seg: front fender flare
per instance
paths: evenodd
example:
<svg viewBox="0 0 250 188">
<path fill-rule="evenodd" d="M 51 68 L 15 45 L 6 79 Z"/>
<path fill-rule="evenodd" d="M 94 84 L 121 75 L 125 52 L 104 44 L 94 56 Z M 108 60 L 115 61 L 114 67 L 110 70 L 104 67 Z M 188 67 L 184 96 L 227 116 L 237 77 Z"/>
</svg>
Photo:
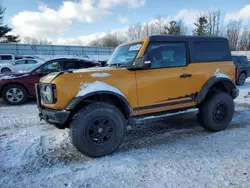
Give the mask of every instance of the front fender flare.
<svg viewBox="0 0 250 188">
<path fill-rule="evenodd" d="M 67 105 L 66 110 L 72 110 L 80 103 L 90 97 L 97 95 L 110 95 L 111 97 L 115 97 L 121 100 L 124 108 L 126 109 L 126 115 L 127 113 L 129 117 L 132 111 L 132 109 L 129 104 L 126 98 L 123 96 L 117 93 L 110 91 L 94 91 L 96 92 L 92 92 L 87 94 L 83 96 L 75 97 L 71 100 L 69 104 Z"/>
</svg>

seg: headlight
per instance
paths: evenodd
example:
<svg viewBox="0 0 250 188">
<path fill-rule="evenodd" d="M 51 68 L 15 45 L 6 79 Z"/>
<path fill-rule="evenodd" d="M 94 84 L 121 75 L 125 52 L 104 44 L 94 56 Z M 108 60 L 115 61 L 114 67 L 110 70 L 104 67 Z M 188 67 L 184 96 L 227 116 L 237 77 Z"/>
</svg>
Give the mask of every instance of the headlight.
<svg viewBox="0 0 250 188">
<path fill-rule="evenodd" d="M 53 98 L 52 94 L 53 96 L 52 88 L 48 86 L 47 87 L 46 85 L 44 94 L 45 96 L 47 101 L 51 103 L 52 101 L 53 103 Z"/>
<path fill-rule="evenodd" d="M 40 88 L 41 93 L 41 97 L 42 101 L 46 104 L 52 104 L 56 103 L 56 96 L 54 96 L 55 91 L 56 87 L 55 85 L 47 84 L 41 84 L 41 90 Z"/>
</svg>

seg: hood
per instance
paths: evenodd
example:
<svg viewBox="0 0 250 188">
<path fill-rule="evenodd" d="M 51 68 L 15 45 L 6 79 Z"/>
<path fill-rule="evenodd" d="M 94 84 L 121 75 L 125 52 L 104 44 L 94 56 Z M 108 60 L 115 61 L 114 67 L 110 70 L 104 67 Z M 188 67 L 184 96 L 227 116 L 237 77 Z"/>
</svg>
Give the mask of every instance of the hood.
<svg viewBox="0 0 250 188">
<path fill-rule="evenodd" d="M 72 71 L 58 72 L 57 72 L 49 74 L 45 76 L 40 79 L 40 82 L 47 83 L 51 83 L 54 79 L 63 74 L 67 74 L 80 73 L 92 73 L 92 72 L 94 73 L 107 71 L 111 70 L 115 70 L 118 68 L 114 67 L 91 67 L 93 68 L 81 69 L 76 70 Z M 94 75 L 94 77 L 104 77 L 108 75 L 103 74 L 101 75 Z M 121 69 L 120 67 L 119 69 Z"/>
<path fill-rule="evenodd" d="M 92 72 L 98 72 L 105 71 L 114 70 L 118 69 L 117 67 L 94 67 L 90 68 L 84 69 L 80 69 L 73 71 L 73 73 L 77 73 Z M 121 69 L 120 67 L 119 70 L 120 69 Z"/>
<path fill-rule="evenodd" d="M 0 80 L 7 80 L 19 78 L 27 76 L 29 76 L 29 74 L 25 73 L 15 73 L 12 72 L 8 73 L 0 74 Z"/>
</svg>

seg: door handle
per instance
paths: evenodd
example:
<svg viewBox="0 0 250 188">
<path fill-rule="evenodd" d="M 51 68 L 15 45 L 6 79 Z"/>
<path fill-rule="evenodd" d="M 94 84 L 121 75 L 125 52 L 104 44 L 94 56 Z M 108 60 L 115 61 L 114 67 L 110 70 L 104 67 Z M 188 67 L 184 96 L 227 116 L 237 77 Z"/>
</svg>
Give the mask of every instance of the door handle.
<svg viewBox="0 0 250 188">
<path fill-rule="evenodd" d="M 180 78 L 185 78 L 192 77 L 192 74 L 184 74 L 180 75 Z"/>
</svg>

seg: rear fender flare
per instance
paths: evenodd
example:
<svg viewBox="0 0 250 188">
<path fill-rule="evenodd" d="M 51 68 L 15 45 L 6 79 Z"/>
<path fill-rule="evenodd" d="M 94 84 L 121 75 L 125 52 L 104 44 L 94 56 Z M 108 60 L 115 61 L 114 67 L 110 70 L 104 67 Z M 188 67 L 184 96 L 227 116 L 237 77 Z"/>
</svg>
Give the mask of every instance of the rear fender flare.
<svg viewBox="0 0 250 188">
<path fill-rule="evenodd" d="M 205 99 L 207 94 L 212 87 L 216 84 L 220 82 L 223 82 L 223 84 L 226 84 L 230 86 L 230 88 L 234 89 L 238 89 L 237 88 L 235 84 L 230 78 L 223 77 L 217 78 L 219 77 L 214 77 L 210 79 L 204 84 L 204 85 L 198 94 L 198 95 L 195 101 L 197 105 L 198 104 L 202 103 Z"/>
</svg>

